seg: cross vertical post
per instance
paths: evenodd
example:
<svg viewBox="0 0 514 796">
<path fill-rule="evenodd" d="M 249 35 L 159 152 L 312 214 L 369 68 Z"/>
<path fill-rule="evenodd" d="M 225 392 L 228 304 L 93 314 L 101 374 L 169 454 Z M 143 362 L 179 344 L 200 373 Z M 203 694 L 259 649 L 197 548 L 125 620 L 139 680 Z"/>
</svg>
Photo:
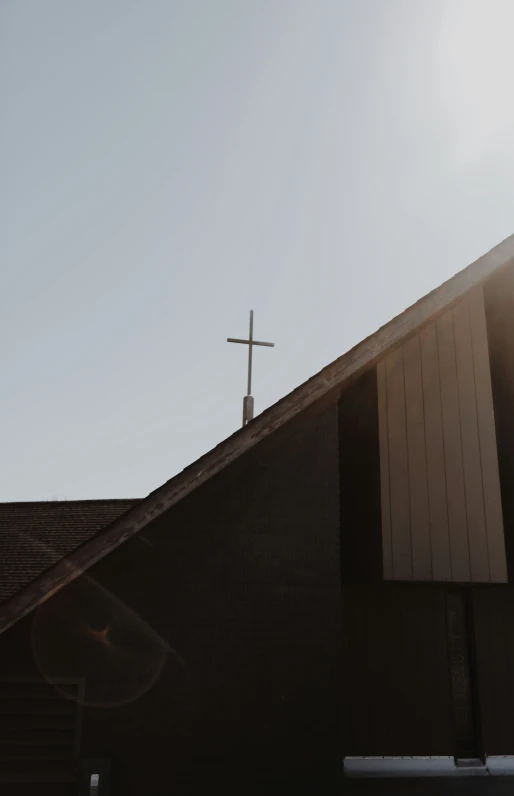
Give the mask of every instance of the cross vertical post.
<svg viewBox="0 0 514 796">
<path fill-rule="evenodd" d="M 248 379 L 247 396 L 251 395 L 251 388 L 252 366 L 253 342 L 253 310 L 250 310 L 249 338 L 249 347 L 248 370 Z"/>
<path fill-rule="evenodd" d="M 249 346 L 248 365 L 248 371 L 247 394 L 243 400 L 243 420 L 242 425 L 245 426 L 253 417 L 254 400 L 251 394 L 252 366 L 253 358 L 253 346 L 257 345 L 269 347 L 274 347 L 274 343 L 255 341 L 253 338 L 253 310 L 250 310 L 249 340 L 233 338 L 227 338 L 227 342 L 245 344 Z"/>
</svg>

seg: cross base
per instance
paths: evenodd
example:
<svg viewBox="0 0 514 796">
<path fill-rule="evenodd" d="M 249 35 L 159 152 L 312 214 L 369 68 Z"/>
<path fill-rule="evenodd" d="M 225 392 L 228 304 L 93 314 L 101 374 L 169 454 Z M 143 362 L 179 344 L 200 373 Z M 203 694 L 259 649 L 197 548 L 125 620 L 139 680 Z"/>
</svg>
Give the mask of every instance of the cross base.
<svg viewBox="0 0 514 796">
<path fill-rule="evenodd" d="M 253 419 L 254 403 L 253 395 L 246 395 L 243 400 L 243 426 L 247 424 L 251 420 Z"/>
</svg>

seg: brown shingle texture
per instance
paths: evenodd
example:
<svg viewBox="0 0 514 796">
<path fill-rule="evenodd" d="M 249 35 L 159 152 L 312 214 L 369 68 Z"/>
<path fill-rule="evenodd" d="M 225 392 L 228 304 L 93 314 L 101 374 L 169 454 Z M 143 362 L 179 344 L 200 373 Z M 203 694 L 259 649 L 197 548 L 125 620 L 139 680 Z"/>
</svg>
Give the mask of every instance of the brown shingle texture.
<svg viewBox="0 0 514 796">
<path fill-rule="evenodd" d="M 6 600 L 20 590 L 54 564 L 69 554 L 138 503 L 140 499 L 112 499 L 108 500 L 83 500 L 6 503 L 0 503 L 0 602 Z"/>
</svg>

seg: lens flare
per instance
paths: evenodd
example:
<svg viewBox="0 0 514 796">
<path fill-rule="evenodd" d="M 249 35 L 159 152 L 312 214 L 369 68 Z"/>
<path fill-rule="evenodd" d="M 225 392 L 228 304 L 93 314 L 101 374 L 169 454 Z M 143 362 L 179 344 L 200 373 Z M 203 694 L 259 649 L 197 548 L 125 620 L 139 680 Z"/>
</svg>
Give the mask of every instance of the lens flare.
<svg viewBox="0 0 514 796">
<path fill-rule="evenodd" d="M 60 678 L 85 678 L 84 704 L 93 707 L 111 707 L 126 704 L 139 698 L 154 686 L 165 666 L 167 680 L 182 693 L 187 686 L 189 678 L 185 663 L 163 638 L 153 630 L 145 620 L 88 575 L 82 575 L 79 579 L 57 593 L 39 607 L 34 617 L 31 637 L 34 656 L 41 673 L 63 696 L 70 697 L 68 688 L 56 684 Z"/>
</svg>

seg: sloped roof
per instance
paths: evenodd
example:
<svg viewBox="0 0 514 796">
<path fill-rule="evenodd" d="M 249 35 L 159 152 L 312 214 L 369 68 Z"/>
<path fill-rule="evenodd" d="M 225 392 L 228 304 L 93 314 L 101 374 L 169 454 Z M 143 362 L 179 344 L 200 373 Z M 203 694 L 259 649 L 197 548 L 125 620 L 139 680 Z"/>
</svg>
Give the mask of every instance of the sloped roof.
<svg viewBox="0 0 514 796">
<path fill-rule="evenodd" d="M 389 351 L 501 269 L 514 263 L 514 234 L 493 249 L 426 296 L 252 420 L 246 427 L 240 429 L 152 493 L 97 534 L 63 558 L 0 606 L 0 633 L 6 629 L 35 608 L 51 594 L 73 580 L 178 502 L 257 444 L 328 393 L 373 365 Z"/>
<path fill-rule="evenodd" d="M 140 500 L 114 500 L 91 500 L 0 503 L 0 601 L 6 600 L 38 577 L 46 570 L 68 555 L 138 503 Z"/>
</svg>

